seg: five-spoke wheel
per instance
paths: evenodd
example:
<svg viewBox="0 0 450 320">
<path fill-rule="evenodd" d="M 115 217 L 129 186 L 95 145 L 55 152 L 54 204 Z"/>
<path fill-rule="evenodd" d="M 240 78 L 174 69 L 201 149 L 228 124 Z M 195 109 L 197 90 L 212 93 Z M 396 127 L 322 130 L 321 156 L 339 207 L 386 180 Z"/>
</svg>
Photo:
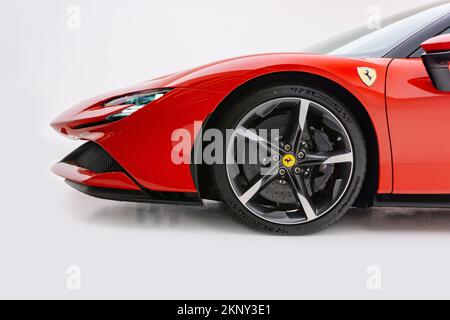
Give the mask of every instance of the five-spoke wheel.
<svg viewBox="0 0 450 320">
<path fill-rule="evenodd" d="M 362 175 L 361 169 L 365 170 L 365 150 L 361 132 L 355 121 L 345 124 L 347 119 L 353 120 L 350 112 L 346 112 L 345 107 L 323 93 L 314 89 L 293 91 L 291 86 L 283 86 L 256 93 L 253 99 L 257 104 L 242 110 L 240 115 L 230 118 L 233 130 L 226 147 L 226 164 L 219 168 L 219 178 L 222 172 L 226 179 L 227 188 L 221 188 L 225 200 L 240 219 L 253 224 L 274 231 L 288 232 L 295 228 L 294 233 L 306 233 L 317 228 L 304 229 L 340 206 L 339 213 L 350 205 L 347 201 L 356 197 L 348 192 L 352 184 L 356 164 L 358 178 Z M 265 98 L 266 92 L 276 96 L 270 99 Z M 251 97 L 241 103 L 254 103 Z M 356 132 L 356 137 L 351 136 L 349 129 Z M 348 199 L 343 206 L 342 201 L 346 194 Z M 360 188 L 362 181 L 358 181 L 356 188 Z M 234 197 L 226 193 L 230 188 Z M 357 143 L 356 150 L 353 142 L 356 138 Z"/>
</svg>

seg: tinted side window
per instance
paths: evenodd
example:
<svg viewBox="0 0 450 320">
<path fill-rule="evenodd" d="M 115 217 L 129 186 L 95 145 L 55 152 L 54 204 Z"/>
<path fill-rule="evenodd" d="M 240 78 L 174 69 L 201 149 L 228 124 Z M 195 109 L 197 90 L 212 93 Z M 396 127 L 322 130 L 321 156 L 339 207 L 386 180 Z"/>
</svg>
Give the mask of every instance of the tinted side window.
<svg viewBox="0 0 450 320">
<path fill-rule="evenodd" d="M 425 53 L 423 49 L 421 47 L 415 51 L 410 57 L 413 58 L 417 58 L 421 56 L 421 55 Z M 439 34 L 440 35 L 446 34 L 450 34 L 450 28 L 447 29 Z"/>
</svg>

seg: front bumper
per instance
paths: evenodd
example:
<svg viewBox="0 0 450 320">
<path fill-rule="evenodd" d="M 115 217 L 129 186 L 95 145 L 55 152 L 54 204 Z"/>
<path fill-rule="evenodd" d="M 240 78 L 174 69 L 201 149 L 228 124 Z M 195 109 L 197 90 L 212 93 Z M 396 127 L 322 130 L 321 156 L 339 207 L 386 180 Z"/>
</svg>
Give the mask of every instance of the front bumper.
<svg viewBox="0 0 450 320">
<path fill-rule="evenodd" d="M 122 166 L 107 152 L 99 145 L 94 142 L 89 141 L 78 148 L 52 167 L 52 172 L 59 176 L 65 178 L 67 183 L 79 191 L 92 196 L 105 199 L 113 200 L 137 202 L 162 203 L 190 205 L 201 205 L 201 200 L 196 192 L 168 192 L 152 191 L 144 188 L 128 174 Z"/>
<path fill-rule="evenodd" d="M 67 137 L 83 140 L 93 141 L 104 149 L 120 164 L 139 187 L 154 191 L 184 193 L 198 192 L 192 176 L 190 163 L 177 164 L 172 159 L 172 153 L 175 142 L 171 138 L 175 130 L 183 129 L 189 131 L 191 138 L 197 135 L 195 122 L 205 120 L 213 108 L 223 98 L 221 94 L 209 91 L 183 88 L 175 88 L 166 94 L 133 114 L 118 121 L 101 123 L 114 107 L 102 107 L 104 102 L 122 93 L 120 92 L 90 99 L 73 107 L 56 118 L 51 125 L 58 132 Z M 134 92 L 142 88 L 135 88 L 121 91 Z M 150 85 L 147 90 L 156 88 Z M 121 178 L 121 182 L 125 182 L 126 178 Z"/>
</svg>

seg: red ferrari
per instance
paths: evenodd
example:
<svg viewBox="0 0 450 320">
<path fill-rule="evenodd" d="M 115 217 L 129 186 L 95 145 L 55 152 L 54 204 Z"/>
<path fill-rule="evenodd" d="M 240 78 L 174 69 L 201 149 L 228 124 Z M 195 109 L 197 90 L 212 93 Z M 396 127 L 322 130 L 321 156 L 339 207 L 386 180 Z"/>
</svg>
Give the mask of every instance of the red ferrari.
<svg viewBox="0 0 450 320">
<path fill-rule="evenodd" d="M 251 55 L 218 62 L 152 80 L 81 102 L 59 116 L 50 125 L 63 135 L 87 142 L 52 167 L 52 171 L 77 190 L 99 198 L 126 201 L 201 205 L 204 199 L 219 200 L 227 204 L 233 217 L 254 228 L 280 234 L 307 234 L 324 228 L 341 218 L 350 207 L 391 206 L 450 206 L 450 4 L 445 4 L 422 12 L 322 52 L 312 54 L 292 53 Z M 265 156 L 252 161 L 247 160 L 254 150 L 264 151 Z M 206 161 L 206 152 L 217 155 L 223 153 L 223 160 Z M 225 137 L 224 143 L 219 143 L 220 133 Z M 271 134 L 261 135 L 262 129 Z M 213 144 L 216 152 L 210 152 Z"/>
</svg>

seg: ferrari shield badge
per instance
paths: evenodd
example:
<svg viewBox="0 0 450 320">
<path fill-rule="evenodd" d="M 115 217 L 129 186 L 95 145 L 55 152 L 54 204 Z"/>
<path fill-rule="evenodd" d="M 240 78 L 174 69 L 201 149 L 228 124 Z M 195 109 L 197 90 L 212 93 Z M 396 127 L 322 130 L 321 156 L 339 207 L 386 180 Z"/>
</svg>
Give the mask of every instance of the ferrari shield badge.
<svg viewBox="0 0 450 320">
<path fill-rule="evenodd" d="M 377 76 L 376 70 L 372 68 L 366 67 L 357 67 L 358 74 L 362 81 L 369 87 L 373 85 L 375 83 Z"/>
</svg>

